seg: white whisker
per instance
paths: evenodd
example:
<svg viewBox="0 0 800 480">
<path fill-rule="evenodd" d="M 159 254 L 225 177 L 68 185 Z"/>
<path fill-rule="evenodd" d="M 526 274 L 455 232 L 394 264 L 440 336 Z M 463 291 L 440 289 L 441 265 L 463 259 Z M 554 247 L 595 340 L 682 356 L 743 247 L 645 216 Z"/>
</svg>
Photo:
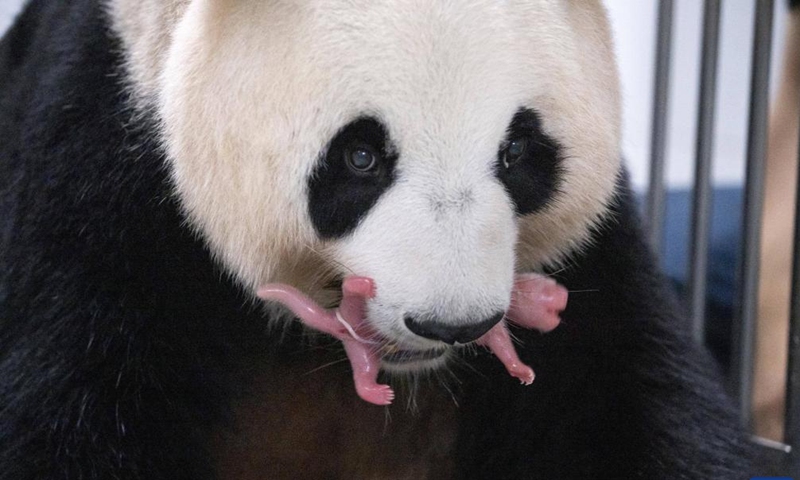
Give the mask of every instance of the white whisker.
<svg viewBox="0 0 800 480">
<path fill-rule="evenodd" d="M 330 362 L 317 367 L 303 374 L 303 376 L 306 376 L 314 373 L 329 367 L 348 361 L 347 357 L 333 361 Z"/>
</svg>

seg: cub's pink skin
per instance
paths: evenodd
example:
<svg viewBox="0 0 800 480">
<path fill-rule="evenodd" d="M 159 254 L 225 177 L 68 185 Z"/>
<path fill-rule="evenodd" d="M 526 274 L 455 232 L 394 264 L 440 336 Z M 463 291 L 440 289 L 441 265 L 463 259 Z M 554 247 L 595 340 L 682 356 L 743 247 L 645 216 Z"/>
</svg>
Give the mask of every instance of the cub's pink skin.
<svg viewBox="0 0 800 480">
<path fill-rule="evenodd" d="M 373 281 L 368 277 L 349 276 L 344 279 L 342 289 L 343 297 L 338 309 L 330 310 L 322 308 L 307 296 L 293 287 L 282 284 L 269 284 L 259 288 L 257 295 L 264 300 L 278 301 L 287 307 L 306 325 L 316 330 L 329 334 L 342 341 L 353 371 L 354 381 L 358 395 L 367 402 L 379 405 L 388 405 L 394 400 L 394 392 L 389 386 L 376 383 L 381 361 L 375 348 L 374 333 L 365 320 L 366 301 L 376 295 Z M 543 275 L 529 273 L 516 275 L 510 306 L 505 318 L 475 342 L 480 345 L 485 346 L 497 356 L 510 374 L 526 385 L 531 384 L 535 376 L 533 370 L 519 359 L 505 323 L 509 321 L 521 327 L 547 332 L 557 327 L 560 321 L 559 314 L 566 306 L 568 294 L 566 289 Z"/>
<path fill-rule="evenodd" d="M 353 371 L 353 377 L 357 393 L 365 401 L 378 405 L 390 405 L 395 395 L 390 386 L 377 383 L 380 361 L 366 336 L 370 336 L 369 330 L 364 323 L 366 299 L 374 297 L 374 284 L 370 278 L 350 276 L 343 281 L 343 297 L 338 310 L 323 309 L 307 296 L 293 287 L 282 284 L 268 284 L 258 289 L 257 295 L 264 300 L 278 301 L 287 307 L 306 325 L 316 330 L 329 334 L 342 341 Z M 337 318 L 337 314 L 341 316 L 341 320 Z"/>
<path fill-rule="evenodd" d="M 511 340 L 505 321 L 501 321 L 475 342 L 485 347 L 494 353 L 503 364 L 510 375 L 520 380 L 523 385 L 529 385 L 533 382 L 535 375 L 532 369 L 521 361 L 518 356 Z"/>
<path fill-rule="evenodd" d="M 516 275 L 509 309 L 506 316 L 513 323 L 521 327 L 548 332 L 557 327 L 560 322 L 559 313 L 566 308 L 568 297 L 568 291 L 554 280 L 541 274 L 530 273 Z"/>
<path fill-rule="evenodd" d="M 506 315 L 506 320 L 524 328 L 539 330 L 545 332 L 550 331 L 557 327 L 560 322 L 559 313 L 565 309 L 567 303 L 568 291 L 553 280 L 540 274 L 529 273 L 516 276 L 509 310 Z M 524 385 L 530 385 L 535 377 L 533 370 L 528 366 L 521 362 L 512 343 L 505 321 L 501 321 L 475 342 L 484 346 L 494 353 L 503 364 L 510 375 L 519 379 Z"/>
</svg>

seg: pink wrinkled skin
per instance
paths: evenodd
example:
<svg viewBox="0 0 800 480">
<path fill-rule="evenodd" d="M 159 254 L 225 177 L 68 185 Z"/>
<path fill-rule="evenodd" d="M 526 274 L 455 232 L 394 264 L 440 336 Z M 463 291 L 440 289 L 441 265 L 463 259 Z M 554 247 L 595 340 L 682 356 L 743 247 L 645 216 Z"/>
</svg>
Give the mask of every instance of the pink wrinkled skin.
<svg viewBox="0 0 800 480">
<path fill-rule="evenodd" d="M 566 308 L 568 293 L 566 289 L 558 284 L 553 280 L 542 275 L 529 273 L 517 275 L 512 293 L 511 304 L 506 314 L 505 321 L 500 322 L 475 342 L 481 345 L 485 346 L 497 356 L 503 364 L 510 375 L 518 379 L 525 385 L 530 385 L 533 381 L 535 376 L 533 370 L 528 366 L 521 362 L 511 341 L 506 322 L 509 321 L 520 327 L 548 332 L 557 327 L 560 322 L 559 313 Z"/>
<path fill-rule="evenodd" d="M 366 299 L 374 297 L 374 284 L 370 278 L 350 276 L 344 279 L 342 288 L 343 296 L 338 311 L 347 325 L 337 319 L 337 310 L 328 310 L 321 307 L 308 297 L 293 287 L 282 284 L 269 284 L 259 288 L 257 295 L 262 299 L 279 301 L 287 307 L 306 325 L 316 330 L 329 334 L 342 341 L 353 371 L 353 376 L 357 394 L 366 401 L 378 405 L 389 405 L 394 398 L 394 392 L 389 386 L 376 383 L 381 362 L 374 347 L 370 348 L 373 344 L 367 339 L 373 335 L 365 328 L 364 315 Z"/>
<path fill-rule="evenodd" d="M 370 278 L 354 276 L 344 278 L 342 289 L 343 296 L 339 309 L 331 310 L 322 308 L 307 296 L 293 287 L 282 284 L 267 284 L 258 289 L 257 295 L 264 300 L 277 301 L 285 305 L 306 325 L 316 330 L 330 334 L 342 342 L 351 365 L 357 394 L 365 401 L 378 405 L 388 405 L 394 400 L 394 392 L 389 386 L 376 383 L 381 362 L 376 347 L 380 342 L 365 320 L 365 308 L 367 300 L 375 296 L 375 284 Z M 475 342 L 486 347 L 497 356 L 510 374 L 528 386 L 535 377 L 533 370 L 519 359 L 510 337 L 505 319 L 521 327 L 547 332 L 555 328 L 560 322 L 559 314 L 566 306 L 568 294 L 566 289 L 553 280 L 538 274 L 529 273 L 517 275 L 512 293 L 511 304 L 504 321 L 500 322 Z"/>
</svg>

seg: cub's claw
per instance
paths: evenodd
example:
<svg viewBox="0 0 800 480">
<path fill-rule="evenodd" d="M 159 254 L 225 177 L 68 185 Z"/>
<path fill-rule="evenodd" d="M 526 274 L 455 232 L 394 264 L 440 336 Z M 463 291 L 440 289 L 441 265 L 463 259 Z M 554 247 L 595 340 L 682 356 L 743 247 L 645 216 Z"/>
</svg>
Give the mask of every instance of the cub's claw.
<svg viewBox="0 0 800 480">
<path fill-rule="evenodd" d="M 518 379 L 519 379 L 521 384 L 526 386 L 532 384 L 535 378 L 535 374 L 531 368 L 524 365 L 520 365 L 517 367 L 508 368 L 509 374 Z"/>
<path fill-rule="evenodd" d="M 390 405 L 395 397 L 394 391 L 387 385 L 377 384 L 373 386 L 361 386 L 357 387 L 357 393 L 363 400 L 376 405 Z"/>
</svg>

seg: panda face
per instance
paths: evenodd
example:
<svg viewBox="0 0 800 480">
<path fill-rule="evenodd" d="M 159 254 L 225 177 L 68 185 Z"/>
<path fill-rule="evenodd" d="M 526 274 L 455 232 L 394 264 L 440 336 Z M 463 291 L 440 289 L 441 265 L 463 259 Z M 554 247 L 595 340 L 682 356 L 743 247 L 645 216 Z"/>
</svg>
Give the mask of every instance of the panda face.
<svg viewBox="0 0 800 480">
<path fill-rule="evenodd" d="M 188 217 L 219 259 L 247 289 L 275 281 L 291 283 L 321 301 L 331 301 L 329 283 L 351 272 L 374 279 L 378 294 L 368 305 L 369 320 L 386 338 L 406 349 L 426 350 L 466 340 L 507 309 L 515 271 L 527 271 L 558 261 L 590 239 L 591 228 L 607 210 L 619 166 L 619 120 L 616 75 L 605 17 L 599 2 L 564 0 L 435 2 L 423 1 L 338 1 L 192 0 L 170 8 L 176 22 L 166 22 L 163 44 L 153 47 L 153 35 L 116 24 L 128 48 L 129 66 L 143 103 L 151 102 L 160 115 L 174 183 Z M 150 66 L 137 61 L 150 47 L 155 60 Z M 458 333 L 450 338 L 432 330 L 452 328 Z M 129 0 L 116 0 L 118 10 Z"/>
<path fill-rule="evenodd" d="M 370 322 L 386 337 L 406 346 L 422 348 L 437 346 L 429 340 L 469 342 L 489 329 L 473 331 L 478 325 L 493 326 L 488 320 L 507 310 L 514 273 L 514 245 L 517 231 L 513 203 L 496 172 L 497 148 L 474 152 L 475 142 L 449 141 L 452 151 L 432 151 L 439 139 L 431 139 L 423 145 L 393 141 L 385 135 L 374 142 L 362 140 L 370 136 L 353 135 L 360 130 L 382 132 L 380 121 L 362 119 L 350 124 L 335 136 L 326 156 L 311 177 L 309 192 L 311 220 L 319 235 L 329 240 L 333 256 L 353 271 L 374 278 L 378 296 L 368 305 Z M 366 172 L 353 167 L 352 157 L 361 149 L 372 157 L 375 167 Z M 449 336 L 427 332 L 436 326 L 449 331 Z M 470 330 L 470 335 L 457 335 L 459 327 Z M 345 173 L 332 181 L 336 170 Z M 340 141 L 350 146 L 338 148 Z"/>
<path fill-rule="evenodd" d="M 369 320 L 387 337 L 407 346 L 436 348 L 429 340 L 465 343 L 475 339 L 496 323 L 508 307 L 515 261 L 514 246 L 517 236 L 517 220 L 546 207 L 556 194 L 561 175 L 561 148 L 542 131 L 536 113 L 522 108 L 510 120 L 503 136 L 495 144 L 495 150 L 473 155 L 474 143 L 467 143 L 453 155 L 445 151 L 436 157 L 424 152 L 434 146 L 418 148 L 418 158 L 411 157 L 389 137 L 388 130 L 379 119 L 360 118 L 346 126 L 336 134 L 309 181 L 309 209 L 312 222 L 320 237 L 331 240 L 333 256 L 356 272 L 363 272 L 377 281 L 379 295 L 369 306 Z"/>
</svg>

